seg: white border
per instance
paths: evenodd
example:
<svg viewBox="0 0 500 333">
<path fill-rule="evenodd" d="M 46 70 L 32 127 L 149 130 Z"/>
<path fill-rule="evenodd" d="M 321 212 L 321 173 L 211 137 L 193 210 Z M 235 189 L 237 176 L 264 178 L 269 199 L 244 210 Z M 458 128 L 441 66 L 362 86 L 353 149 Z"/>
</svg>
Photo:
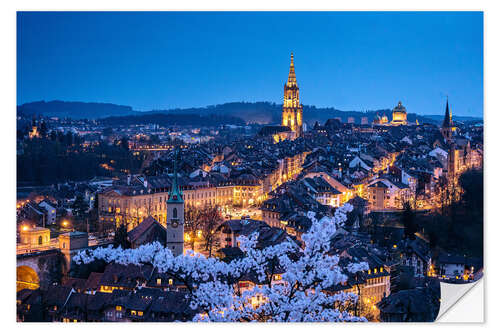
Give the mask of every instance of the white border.
<svg viewBox="0 0 500 333">
<path fill-rule="evenodd" d="M 4 47 L 0 53 L 1 61 L 0 79 L 1 83 L 1 131 L 3 148 L 1 165 L 3 185 L 1 205 L 3 233 L 2 252 L 3 256 L 1 277 L 4 295 L 1 310 L 3 327 L 7 329 L 35 330 L 46 329 L 52 331 L 67 330 L 68 326 L 61 324 L 19 324 L 15 323 L 14 289 L 15 269 L 14 249 L 15 215 L 14 209 L 15 191 L 15 153 L 16 63 L 15 47 L 16 39 L 16 10 L 211 10 L 453 10 L 485 10 L 485 60 L 484 64 L 485 94 L 485 134 L 486 152 L 485 157 L 486 215 L 485 219 L 486 251 L 485 260 L 486 276 L 500 277 L 493 263 L 488 261 L 488 254 L 494 256 L 498 252 L 493 247 L 499 243 L 496 239 L 500 233 L 499 223 L 492 206 L 496 204 L 497 195 L 495 189 L 500 188 L 497 183 L 499 178 L 490 170 L 499 153 L 488 148 L 500 142 L 499 131 L 493 132 L 490 128 L 500 123 L 499 114 L 498 92 L 499 62 L 500 56 L 498 43 L 500 15 L 494 1 L 468 1 L 458 0 L 450 1 L 430 0 L 410 1 L 385 0 L 371 1 L 367 0 L 338 2 L 310 0 L 306 1 L 291 0 L 287 1 L 259 0 L 237 2 L 228 0 L 194 1 L 132 1 L 128 0 L 114 1 L 93 0 L 79 1 L 47 0 L 43 1 L 26 0 L 22 1 L 4 1 L 0 12 L 1 38 Z M 348 325 L 314 324 L 310 328 L 303 325 L 255 325 L 215 324 L 199 326 L 178 324 L 160 328 L 157 324 L 129 325 L 125 324 L 101 325 L 71 325 L 71 331 L 115 329 L 130 331 L 135 331 L 147 325 L 155 325 L 155 329 L 180 330 L 199 329 L 216 332 L 223 330 L 251 331 L 256 330 L 302 330 L 311 328 L 325 331 L 335 329 L 355 331 L 366 329 L 407 330 L 449 329 L 454 331 L 463 329 L 468 331 L 491 325 L 460 325 L 448 324 L 444 326 L 437 324 L 393 324 L 381 326 L 367 325 Z M 488 283 L 488 296 L 486 300 L 498 300 L 498 283 Z M 487 318 L 488 308 L 486 304 L 486 320 L 495 318 Z M 494 310 L 493 317 L 499 317 Z"/>
</svg>

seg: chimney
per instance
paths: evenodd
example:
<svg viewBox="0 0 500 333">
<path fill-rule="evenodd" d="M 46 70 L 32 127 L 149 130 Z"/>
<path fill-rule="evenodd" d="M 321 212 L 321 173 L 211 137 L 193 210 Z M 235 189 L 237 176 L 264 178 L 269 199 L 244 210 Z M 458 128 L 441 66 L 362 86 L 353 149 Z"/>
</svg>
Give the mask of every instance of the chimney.
<svg viewBox="0 0 500 333">
<path fill-rule="evenodd" d="M 131 181 L 131 174 L 128 174 L 127 177 L 127 185 L 130 185 Z"/>
</svg>

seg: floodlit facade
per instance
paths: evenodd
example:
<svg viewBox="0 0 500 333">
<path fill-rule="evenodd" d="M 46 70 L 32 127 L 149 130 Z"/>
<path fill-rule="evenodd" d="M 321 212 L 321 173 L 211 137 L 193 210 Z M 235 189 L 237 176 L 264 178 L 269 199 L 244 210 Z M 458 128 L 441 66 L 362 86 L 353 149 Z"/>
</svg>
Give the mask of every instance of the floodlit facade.
<svg viewBox="0 0 500 333">
<path fill-rule="evenodd" d="M 299 89 L 295 73 L 293 53 L 292 52 L 289 74 L 288 79 L 284 87 L 284 98 L 282 116 L 282 126 L 286 126 L 290 128 L 293 134 L 291 139 L 295 139 L 303 135 L 303 107 L 300 103 L 299 94 Z"/>
<path fill-rule="evenodd" d="M 407 115 L 406 108 L 403 106 L 401 101 L 399 101 L 397 106 L 393 109 L 391 125 L 407 125 Z"/>
</svg>

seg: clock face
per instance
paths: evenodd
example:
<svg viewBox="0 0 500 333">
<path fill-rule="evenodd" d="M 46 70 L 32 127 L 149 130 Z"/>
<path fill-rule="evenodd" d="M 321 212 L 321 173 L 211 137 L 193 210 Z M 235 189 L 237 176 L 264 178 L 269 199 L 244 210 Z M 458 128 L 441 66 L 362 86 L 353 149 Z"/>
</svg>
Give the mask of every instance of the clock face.
<svg viewBox="0 0 500 333">
<path fill-rule="evenodd" d="M 178 226 L 178 221 L 174 220 L 173 220 L 171 224 L 171 225 L 173 228 L 177 228 Z"/>
</svg>

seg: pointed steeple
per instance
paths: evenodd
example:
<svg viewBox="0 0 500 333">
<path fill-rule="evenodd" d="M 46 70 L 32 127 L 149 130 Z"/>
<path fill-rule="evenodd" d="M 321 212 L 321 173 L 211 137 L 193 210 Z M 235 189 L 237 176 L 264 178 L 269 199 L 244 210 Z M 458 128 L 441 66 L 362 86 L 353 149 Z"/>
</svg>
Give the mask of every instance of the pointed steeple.
<svg viewBox="0 0 500 333">
<path fill-rule="evenodd" d="M 297 82 L 295 73 L 294 64 L 293 51 L 291 54 L 291 60 L 289 74 L 288 78 L 287 83 L 286 85 L 289 87 L 293 87 L 297 86 Z"/>
<path fill-rule="evenodd" d="M 182 196 L 182 192 L 179 187 L 178 184 L 177 163 L 178 156 L 178 152 L 177 148 L 175 148 L 174 153 L 174 169 L 173 180 L 171 189 L 169 193 L 169 197 L 167 203 L 182 203 L 183 201 Z"/>
<path fill-rule="evenodd" d="M 449 127 L 453 127 L 452 114 L 449 108 L 448 98 L 447 97 L 445 116 L 443 122 L 442 127 L 447 128 Z"/>
</svg>

